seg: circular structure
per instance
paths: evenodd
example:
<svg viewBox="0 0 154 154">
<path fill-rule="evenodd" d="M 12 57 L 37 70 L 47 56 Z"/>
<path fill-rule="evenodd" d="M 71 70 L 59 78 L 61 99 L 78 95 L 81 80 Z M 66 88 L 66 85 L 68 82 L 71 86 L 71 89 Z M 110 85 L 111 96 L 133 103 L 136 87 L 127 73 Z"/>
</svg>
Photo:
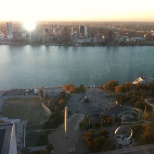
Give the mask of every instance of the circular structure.
<svg viewBox="0 0 154 154">
<path fill-rule="evenodd" d="M 131 138 L 133 134 L 133 131 L 130 126 L 126 125 L 124 125 L 119 127 L 115 130 L 114 134 L 114 138 L 117 143 L 121 145 L 128 145 L 132 144 L 132 139 Z"/>
</svg>

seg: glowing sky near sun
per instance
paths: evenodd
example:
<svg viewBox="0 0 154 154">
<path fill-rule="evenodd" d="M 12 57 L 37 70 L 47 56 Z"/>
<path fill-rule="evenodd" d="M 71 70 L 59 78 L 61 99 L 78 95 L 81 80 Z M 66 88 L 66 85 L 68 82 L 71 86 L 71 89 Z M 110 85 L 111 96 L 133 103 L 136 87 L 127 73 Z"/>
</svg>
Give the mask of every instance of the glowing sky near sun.
<svg viewBox="0 0 154 154">
<path fill-rule="evenodd" d="M 30 20 L 62 20 L 64 21 L 68 20 L 75 21 L 79 20 L 88 21 L 88 20 L 93 21 L 100 21 L 98 20 L 105 21 L 154 21 L 154 0 L 0 0 L 0 20 L 12 20 L 10 21 L 17 20 L 21 21 Z"/>
</svg>

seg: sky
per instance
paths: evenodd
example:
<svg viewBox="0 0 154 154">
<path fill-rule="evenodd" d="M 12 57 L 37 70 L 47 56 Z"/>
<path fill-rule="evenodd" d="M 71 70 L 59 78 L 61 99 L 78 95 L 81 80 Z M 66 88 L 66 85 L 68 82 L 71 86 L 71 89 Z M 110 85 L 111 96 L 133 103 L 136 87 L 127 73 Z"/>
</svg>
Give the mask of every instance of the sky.
<svg viewBox="0 0 154 154">
<path fill-rule="evenodd" d="M 34 21 L 48 20 L 55 21 L 147 21 L 154 22 L 154 0 L 0 0 L 0 21 L 25 21 L 29 20 Z"/>
</svg>

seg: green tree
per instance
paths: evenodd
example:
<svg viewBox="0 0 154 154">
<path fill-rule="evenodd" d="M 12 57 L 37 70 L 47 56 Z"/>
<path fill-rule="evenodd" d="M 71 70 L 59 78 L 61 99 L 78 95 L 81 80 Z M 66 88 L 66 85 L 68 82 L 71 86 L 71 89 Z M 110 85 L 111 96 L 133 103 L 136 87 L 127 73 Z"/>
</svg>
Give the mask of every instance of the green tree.
<svg viewBox="0 0 154 154">
<path fill-rule="evenodd" d="M 81 85 L 80 86 L 75 88 L 75 92 L 81 93 L 85 93 L 86 90 L 83 84 Z"/>
<path fill-rule="evenodd" d="M 41 87 L 39 90 L 40 97 L 41 101 L 45 102 L 45 96 L 46 96 L 44 87 Z"/>
<path fill-rule="evenodd" d="M 30 154 L 30 152 L 28 148 L 27 147 L 23 147 L 21 151 L 22 153 L 23 154 Z"/>
</svg>

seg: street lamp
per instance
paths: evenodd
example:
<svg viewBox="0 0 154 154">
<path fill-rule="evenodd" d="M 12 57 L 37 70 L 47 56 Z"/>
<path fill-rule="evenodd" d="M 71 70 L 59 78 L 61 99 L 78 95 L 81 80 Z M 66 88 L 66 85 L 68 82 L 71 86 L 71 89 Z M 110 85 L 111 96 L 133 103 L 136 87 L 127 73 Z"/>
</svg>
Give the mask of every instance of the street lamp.
<svg viewBox="0 0 154 154">
<path fill-rule="evenodd" d="M 101 129 L 102 127 L 102 121 L 103 113 L 100 113 L 99 115 L 101 118 Z"/>
<path fill-rule="evenodd" d="M 88 120 L 89 130 L 90 128 L 90 115 L 88 115 L 90 114 L 86 115 L 88 119 Z"/>
<path fill-rule="evenodd" d="M 25 143 L 26 131 L 26 125 L 27 121 L 24 121 L 24 146 L 25 148 Z"/>
</svg>

